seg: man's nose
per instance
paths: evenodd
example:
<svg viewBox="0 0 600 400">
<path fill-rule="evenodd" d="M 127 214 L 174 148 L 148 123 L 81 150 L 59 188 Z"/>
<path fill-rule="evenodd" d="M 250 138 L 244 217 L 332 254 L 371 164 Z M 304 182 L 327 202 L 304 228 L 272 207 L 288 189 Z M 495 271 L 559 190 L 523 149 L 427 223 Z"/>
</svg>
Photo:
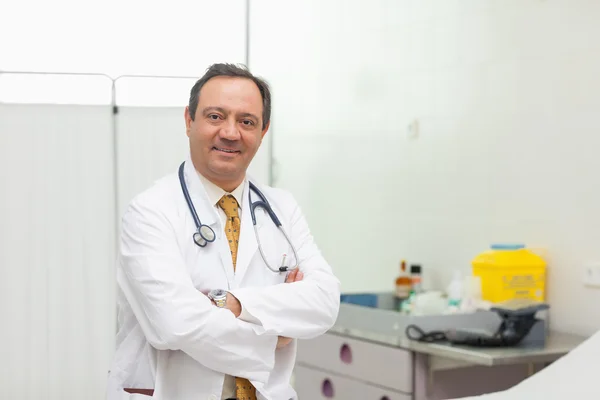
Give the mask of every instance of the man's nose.
<svg viewBox="0 0 600 400">
<path fill-rule="evenodd" d="M 221 138 L 229 140 L 235 140 L 239 139 L 240 135 L 237 124 L 237 121 L 233 120 L 227 120 L 227 123 L 223 125 L 221 131 L 220 129 L 220 134 Z"/>
</svg>

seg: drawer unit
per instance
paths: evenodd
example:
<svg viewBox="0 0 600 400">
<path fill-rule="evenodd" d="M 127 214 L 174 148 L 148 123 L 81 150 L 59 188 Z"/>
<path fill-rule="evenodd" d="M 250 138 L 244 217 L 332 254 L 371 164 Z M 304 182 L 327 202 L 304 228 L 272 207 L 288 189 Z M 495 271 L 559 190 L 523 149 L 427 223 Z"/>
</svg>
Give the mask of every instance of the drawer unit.
<svg viewBox="0 0 600 400">
<path fill-rule="evenodd" d="M 413 357 L 411 352 L 398 348 L 348 338 L 327 333 L 312 340 L 302 340 L 298 342 L 297 362 L 301 364 L 315 366 L 320 369 L 329 371 L 337 375 L 345 376 L 406 393 L 413 393 Z"/>
<path fill-rule="evenodd" d="M 329 400 L 333 399 L 344 400 L 412 400 L 410 395 L 367 384 L 360 381 L 338 376 L 330 373 L 312 369 L 308 367 L 297 366 L 295 369 L 295 386 L 299 400 Z"/>
</svg>

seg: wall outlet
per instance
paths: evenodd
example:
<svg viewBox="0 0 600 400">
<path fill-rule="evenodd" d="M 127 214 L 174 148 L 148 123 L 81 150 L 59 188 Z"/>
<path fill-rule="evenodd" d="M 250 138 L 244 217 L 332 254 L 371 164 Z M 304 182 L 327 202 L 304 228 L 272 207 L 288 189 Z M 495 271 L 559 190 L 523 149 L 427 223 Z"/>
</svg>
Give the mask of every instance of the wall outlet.
<svg viewBox="0 0 600 400">
<path fill-rule="evenodd" d="M 583 273 L 583 282 L 585 286 L 592 287 L 600 288 L 600 263 L 591 263 L 584 265 Z"/>
<path fill-rule="evenodd" d="M 419 134 L 419 123 L 417 119 L 414 119 L 407 127 L 407 137 L 409 140 L 413 140 L 418 138 Z"/>
</svg>

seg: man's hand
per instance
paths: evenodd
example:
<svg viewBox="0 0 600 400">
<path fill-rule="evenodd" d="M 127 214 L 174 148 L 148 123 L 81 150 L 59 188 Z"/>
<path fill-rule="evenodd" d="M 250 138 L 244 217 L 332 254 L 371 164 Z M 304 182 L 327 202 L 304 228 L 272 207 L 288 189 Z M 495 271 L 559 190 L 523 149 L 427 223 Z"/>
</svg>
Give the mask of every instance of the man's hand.
<svg viewBox="0 0 600 400">
<path fill-rule="evenodd" d="M 303 278 L 303 273 L 297 268 L 288 273 L 285 283 L 291 283 L 301 281 Z"/>
<path fill-rule="evenodd" d="M 241 312 L 241 305 L 239 301 L 235 296 L 228 292 L 226 296 L 226 303 L 224 308 L 230 310 L 234 314 L 236 318 L 240 316 Z M 304 277 L 302 272 L 297 268 L 288 273 L 286 278 L 285 283 L 292 283 L 301 281 Z M 282 348 L 288 345 L 292 340 L 291 338 L 279 336 L 278 341 L 276 347 L 278 349 Z M 211 300 L 213 304 L 215 302 Z"/>
<path fill-rule="evenodd" d="M 225 308 L 229 310 L 234 314 L 237 319 L 241 313 L 241 305 L 238 299 L 230 293 L 228 292 L 227 291 Z M 209 290 L 203 290 L 205 291 L 201 291 L 204 295 L 208 297 Z M 214 300 L 210 299 L 212 304 L 216 306 Z"/>
<path fill-rule="evenodd" d="M 237 319 L 241 313 L 241 305 L 239 301 L 235 296 L 228 292 L 226 298 L 226 303 L 224 308 L 230 310 L 234 314 Z M 298 270 L 300 269 L 295 269 L 290 272 L 286 278 L 286 283 L 291 283 L 301 281 L 303 278 L 303 273 Z M 290 342 L 289 339 L 286 344 Z"/>
<path fill-rule="evenodd" d="M 284 347 L 288 345 L 292 340 L 291 338 L 279 336 L 278 339 L 276 347 L 276 349 L 279 349 Z"/>
<path fill-rule="evenodd" d="M 227 291 L 225 308 L 229 310 L 234 314 L 236 318 L 240 316 L 241 312 L 241 305 L 238 299 L 233 295 Z"/>
</svg>

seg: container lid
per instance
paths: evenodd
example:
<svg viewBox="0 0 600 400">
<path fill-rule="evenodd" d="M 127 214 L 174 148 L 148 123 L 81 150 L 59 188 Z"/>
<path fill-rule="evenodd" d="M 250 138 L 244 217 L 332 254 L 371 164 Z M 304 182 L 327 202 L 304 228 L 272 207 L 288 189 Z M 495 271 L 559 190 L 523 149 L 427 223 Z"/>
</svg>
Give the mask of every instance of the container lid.
<svg viewBox="0 0 600 400">
<path fill-rule="evenodd" d="M 421 274 L 421 269 L 422 271 L 421 265 L 417 264 L 414 264 L 410 266 L 410 273 L 413 274 Z"/>
<path fill-rule="evenodd" d="M 519 244 L 516 243 L 512 244 L 493 244 L 490 246 L 492 250 L 517 250 L 525 248 L 525 244 Z"/>
</svg>

